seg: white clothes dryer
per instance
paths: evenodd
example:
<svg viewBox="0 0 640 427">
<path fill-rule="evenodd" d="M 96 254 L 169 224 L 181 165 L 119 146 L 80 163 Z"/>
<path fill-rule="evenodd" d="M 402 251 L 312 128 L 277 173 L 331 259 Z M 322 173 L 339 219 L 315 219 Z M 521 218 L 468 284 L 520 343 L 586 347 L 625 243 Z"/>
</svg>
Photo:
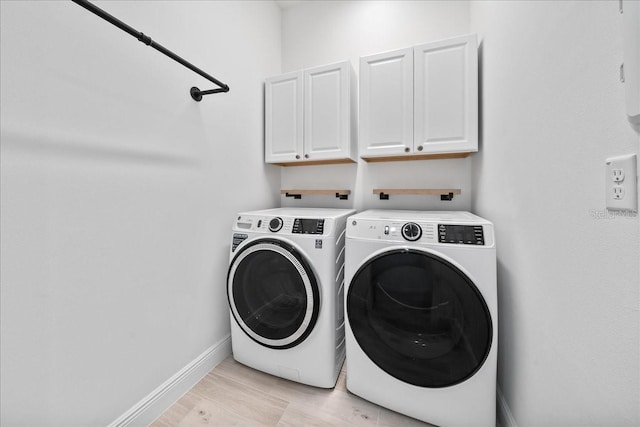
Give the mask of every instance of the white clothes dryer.
<svg viewBox="0 0 640 427">
<path fill-rule="evenodd" d="M 345 357 L 344 328 L 344 251 L 346 218 L 355 210 L 337 209 L 279 208 L 239 214 L 233 224 L 230 263 L 227 279 L 227 292 L 230 311 L 232 348 L 234 359 L 243 364 L 277 376 L 309 385 L 326 388 L 334 387 Z"/>
<path fill-rule="evenodd" d="M 497 309 L 496 256 L 493 225 L 489 221 L 467 212 L 441 212 L 370 210 L 349 217 L 347 225 L 345 281 L 347 367 L 347 389 L 357 395 L 382 406 L 426 422 L 442 426 L 495 426 L 498 313 Z"/>
</svg>

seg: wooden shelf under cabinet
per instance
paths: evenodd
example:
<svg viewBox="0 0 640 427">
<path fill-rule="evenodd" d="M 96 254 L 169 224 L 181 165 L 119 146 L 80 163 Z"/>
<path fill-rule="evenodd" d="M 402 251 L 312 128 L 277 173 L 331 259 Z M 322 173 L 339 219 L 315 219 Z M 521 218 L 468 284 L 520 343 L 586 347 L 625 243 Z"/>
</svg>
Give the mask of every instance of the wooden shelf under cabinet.
<svg viewBox="0 0 640 427">
<path fill-rule="evenodd" d="M 389 195 L 440 195 L 442 200 L 451 200 L 454 195 L 461 195 L 461 189 L 373 189 L 373 194 L 378 194 L 381 200 L 387 200 L 389 197 Z"/>
<path fill-rule="evenodd" d="M 352 159 L 340 159 L 318 160 L 305 160 L 290 162 L 272 163 L 276 165 L 289 167 L 294 166 L 308 166 L 321 165 L 342 164 L 346 164 L 355 163 L 356 161 Z"/>
<path fill-rule="evenodd" d="M 362 159 L 367 162 L 380 162 L 399 161 L 422 160 L 452 159 L 463 158 L 470 156 L 474 152 L 462 152 L 458 153 L 452 153 L 430 154 L 412 154 L 393 156 L 371 157 L 361 156 Z"/>
<path fill-rule="evenodd" d="M 281 189 L 280 194 L 288 197 L 292 197 L 295 199 L 300 199 L 304 195 L 332 195 L 342 200 L 346 200 L 351 193 L 351 190 L 345 189 Z"/>
</svg>

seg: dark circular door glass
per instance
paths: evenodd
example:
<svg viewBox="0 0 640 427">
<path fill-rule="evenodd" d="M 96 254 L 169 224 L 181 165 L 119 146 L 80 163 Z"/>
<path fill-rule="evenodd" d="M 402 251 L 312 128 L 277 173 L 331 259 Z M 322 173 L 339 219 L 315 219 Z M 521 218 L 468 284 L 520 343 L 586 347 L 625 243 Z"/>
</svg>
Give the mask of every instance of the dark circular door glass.
<svg viewBox="0 0 640 427">
<path fill-rule="evenodd" d="M 319 311 L 319 293 L 315 277 L 304 259 L 295 249 L 281 242 L 268 240 L 257 242 L 242 249 L 231 263 L 228 280 L 228 295 L 232 313 L 237 323 L 254 340 L 269 347 L 278 348 L 290 348 L 304 340 L 313 328 Z"/>
<path fill-rule="evenodd" d="M 375 364 L 393 377 L 417 386 L 434 388 L 450 386 L 463 382 L 470 377 L 481 367 L 489 352 L 492 340 L 492 322 L 486 303 L 471 280 L 454 265 L 443 259 L 427 252 L 403 249 L 387 252 L 371 259 L 357 271 L 350 285 L 347 298 L 347 310 L 348 320 L 356 340 L 362 349 Z"/>
</svg>

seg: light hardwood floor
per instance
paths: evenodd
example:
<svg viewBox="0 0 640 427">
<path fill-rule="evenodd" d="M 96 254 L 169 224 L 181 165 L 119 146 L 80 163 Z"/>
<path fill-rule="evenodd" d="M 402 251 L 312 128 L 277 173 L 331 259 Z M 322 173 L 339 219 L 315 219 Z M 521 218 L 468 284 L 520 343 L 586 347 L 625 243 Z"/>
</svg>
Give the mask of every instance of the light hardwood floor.
<svg viewBox="0 0 640 427">
<path fill-rule="evenodd" d="M 230 426 L 385 426 L 393 427 L 402 426 L 428 426 L 430 425 L 383 408 L 358 397 L 346 390 L 346 374 L 344 366 L 339 378 L 336 387 L 330 390 L 311 387 L 276 377 L 247 367 L 237 362 L 230 355 L 156 420 L 151 427 Z"/>
</svg>

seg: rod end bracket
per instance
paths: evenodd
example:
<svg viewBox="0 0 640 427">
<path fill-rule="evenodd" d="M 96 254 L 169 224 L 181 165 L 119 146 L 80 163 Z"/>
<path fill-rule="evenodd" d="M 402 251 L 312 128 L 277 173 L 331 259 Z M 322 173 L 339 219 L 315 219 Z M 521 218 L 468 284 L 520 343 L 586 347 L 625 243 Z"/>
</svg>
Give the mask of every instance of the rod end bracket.
<svg viewBox="0 0 640 427">
<path fill-rule="evenodd" d="M 196 87 L 192 87 L 190 90 L 190 94 L 193 100 L 194 100 L 198 102 L 202 100 L 202 95 L 200 89 Z"/>
</svg>

